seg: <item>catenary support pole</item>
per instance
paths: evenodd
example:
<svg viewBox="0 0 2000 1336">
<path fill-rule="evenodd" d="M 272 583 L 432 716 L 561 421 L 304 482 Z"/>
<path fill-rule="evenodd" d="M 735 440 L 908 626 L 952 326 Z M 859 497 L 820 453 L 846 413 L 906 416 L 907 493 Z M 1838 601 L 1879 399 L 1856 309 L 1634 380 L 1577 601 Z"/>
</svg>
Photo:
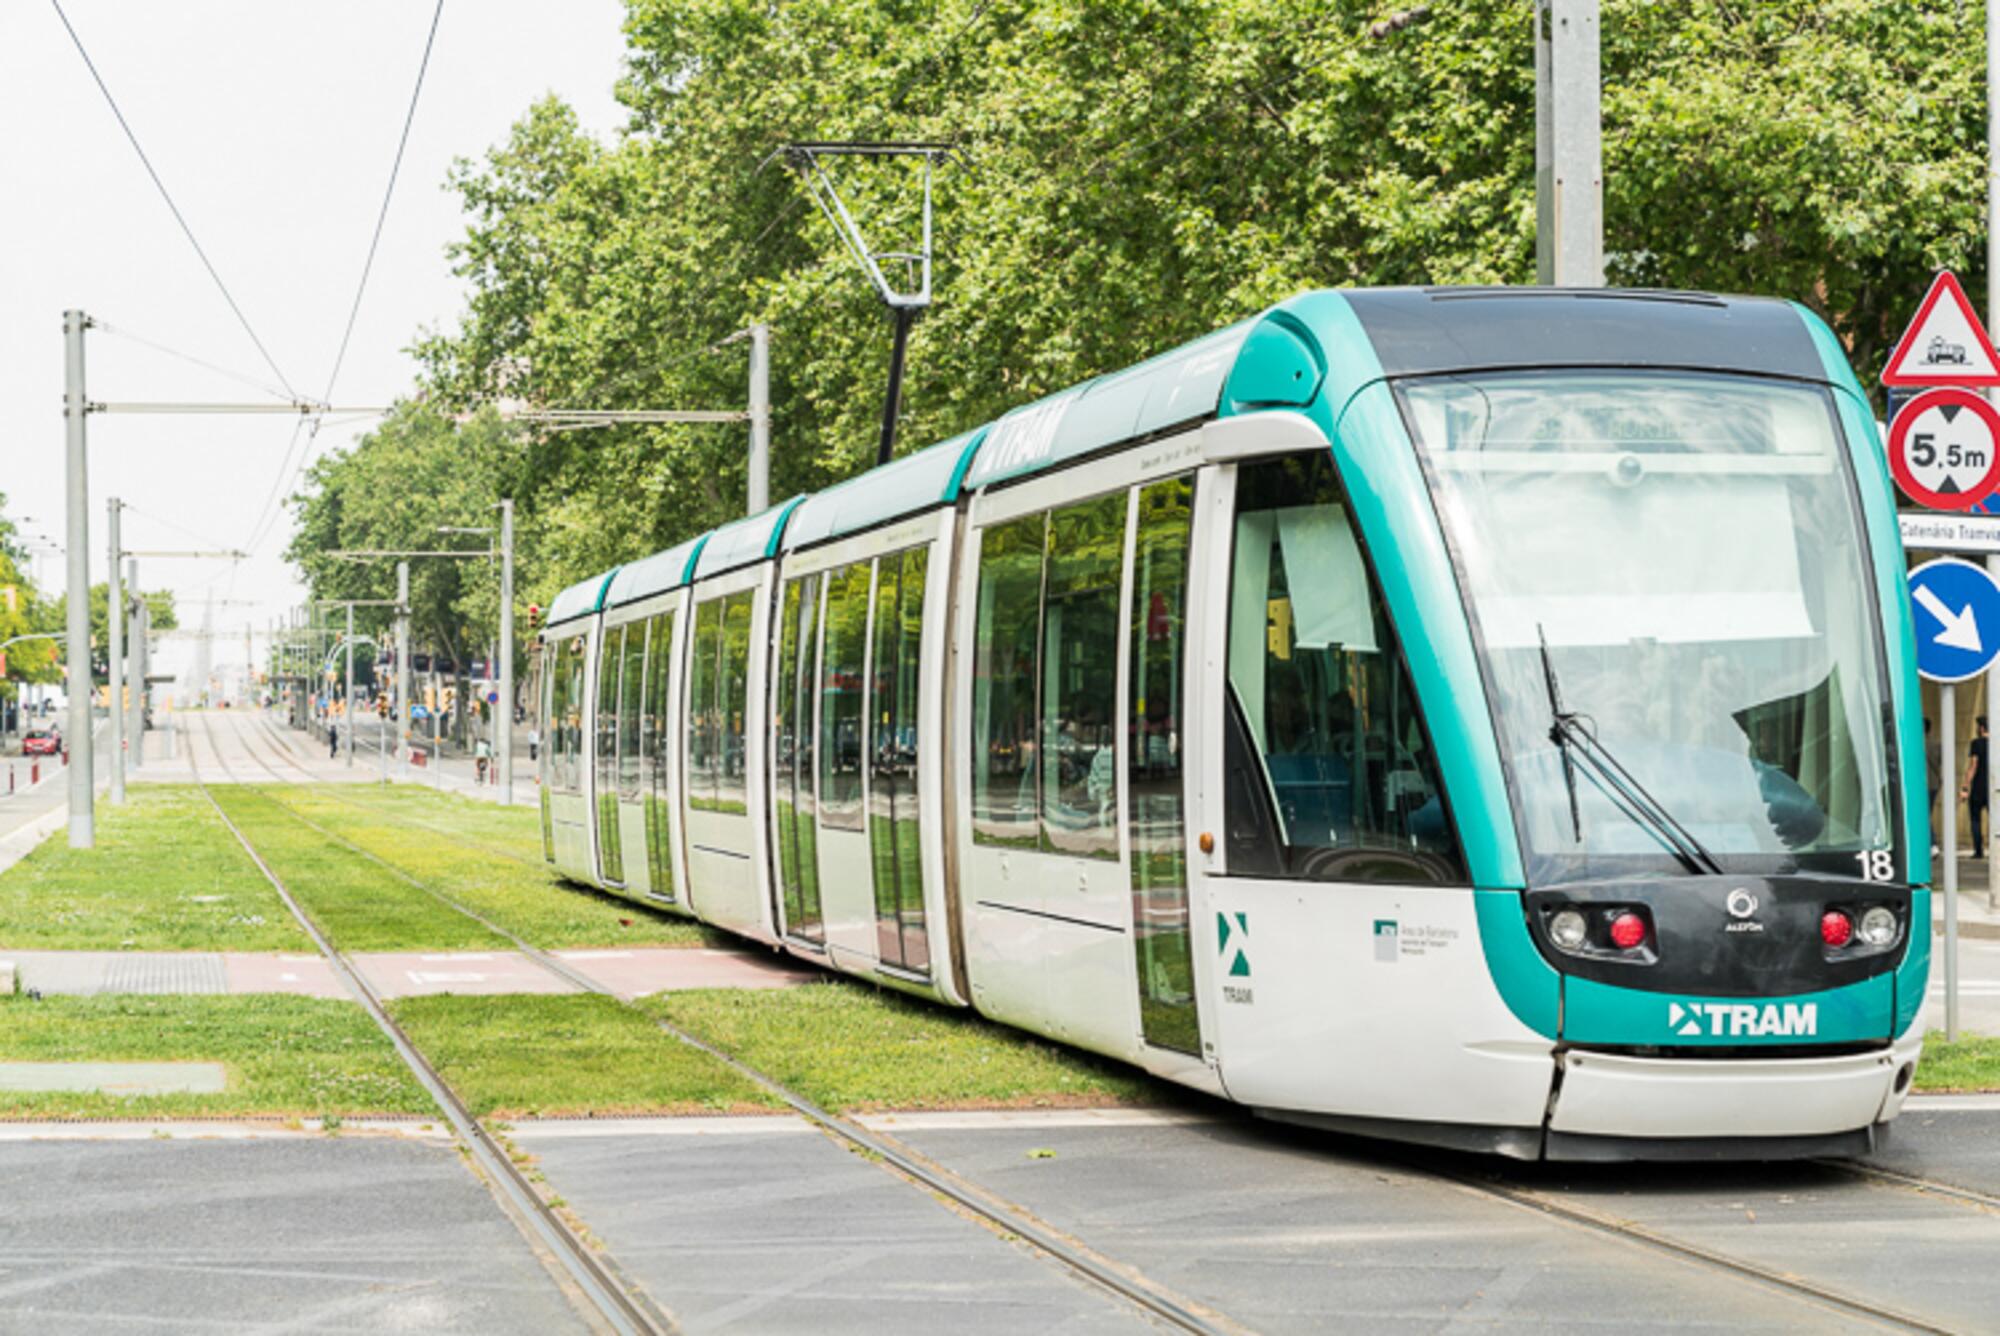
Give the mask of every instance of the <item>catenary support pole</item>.
<svg viewBox="0 0 2000 1336">
<path fill-rule="evenodd" d="M 495 706 L 499 800 L 502 805 L 511 805 L 513 800 L 513 734 L 515 691 L 514 576 L 513 500 L 501 499 L 500 504 L 501 579 L 499 617 L 499 699 Z M 752 488 L 757 487 L 754 407 L 757 379 L 755 368 L 755 344 L 753 335 L 753 359 L 752 382 L 753 409 Z"/>
<path fill-rule="evenodd" d="M 134 771 L 144 766 L 146 682 L 149 671 L 150 608 L 140 590 L 137 559 L 130 559 L 127 565 L 127 592 L 133 606 L 131 641 L 131 684 L 128 730 L 128 767 Z"/>
<path fill-rule="evenodd" d="M 1941 882 L 1944 905 L 1944 963 L 1947 1042 L 1956 1041 L 1958 1025 L 1958 996 L 1957 817 L 1958 800 L 1955 791 L 1946 791 L 1940 804 L 1942 823 L 1941 847 L 1943 864 Z M 1953 683 L 1942 683 L 1939 694 L 1939 731 L 1947 754 L 1956 764 L 1956 689 Z"/>
<path fill-rule="evenodd" d="M 769 369 L 769 326 L 760 323 L 749 326 L 749 450 L 747 474 L 747 515 L 759 514 L 769 507 L 770 426 Z"/>
<path fill-rule="evenodd" d="M 107 600 L 108 733 L 109 802 L 121 806 L 125 800 L 125 766 L 123 717 L 125 677 L 123 662 L 125 602 L 120 570 L 122 547 L 120 535 L 120 501 L 114 497 L 107 499 L 107 517 L 109 562 Z"/>
<path fill-rule="evenodd" d="M 394 715 L 397 732 L 401 779 L 409 779 L 410 747 L 412 736 L 412 673 L 409 565 L 406 560 L 397 563 L 396 692 Z"/>
<path fill-rule="evenodd" d="M 1599 0 L 1535 0 L 1537 270 L 1539 283 L 1570 287 L 1603 287 L 1601 107 L 1599 28 Z"/>
<path fill-rule="evenodd" d="M 894 325 L 894 333 L 881 432 L 876 463 L 878 467 L 888 463 L 892 459 L 902 394 L 902 385 L 909 331 L 919 311 L 913 307 L 898 305 L 891 308 Z"/>
<path fill-rule="evenodd" d="M 92 699 L 88 550 L 88 506 L 84 337 L 88 322 L 81 310 L 64 312 L 65 369 L 66 567 L 67 596 L 65 653 L 67 660 L 69 779 L 68 837 L 71 848 L 88 848 L 94 845 Z"/>
<path fill-rule="evenodd" d="M 355 707 L 355 670 L 354 651 L 355 645 L 354 608 L 351 602 L 345 608 L 345 675 L 342 717 L 345 725 L 343 741 L 347 767 L 355 765 L 355 734 L 357 730 L 357 711 Z"/>
</svg>

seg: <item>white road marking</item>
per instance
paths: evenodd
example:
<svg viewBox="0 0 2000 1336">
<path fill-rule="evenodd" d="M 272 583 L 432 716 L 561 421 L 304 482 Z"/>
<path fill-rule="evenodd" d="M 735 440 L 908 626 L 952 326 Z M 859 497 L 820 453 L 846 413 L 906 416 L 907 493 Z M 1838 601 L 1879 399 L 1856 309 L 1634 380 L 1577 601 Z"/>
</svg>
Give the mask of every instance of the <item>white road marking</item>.
<svg viewBox="0 0 2000 1336">
<path fill-rule="evenodd" d="M 995 1130 L 1032 1128 L 1181 1126 L 1214 1122 L 1213 1117 L 1176 1111 L 1126 1108 L 1081 1108 L 1077 1109 L 981 1110 L 864 1114 L 855 1120 L 872 1129 L 893 1132 L 899 1130 Z"/>
<path fill-rule="evenodd" d="M 463 983 L 484 983 L 489 977 L 486 973 L 478 972 L 418 971 L 406 971 L 407 976 L 412 983 L 420 985 L 429 985 Z"/>
<path fill-rule="evenodd" d="M 661 1136 L 754 1135 L 812 1132 L 815 1126 L 794 1114 L 771 1115 L 611 1118 L 533 1120 L 526 1119 L 510 1123 L 503 1134 L 514 1138 L 577 1139 L 633 1135 Z"/>
</svg>

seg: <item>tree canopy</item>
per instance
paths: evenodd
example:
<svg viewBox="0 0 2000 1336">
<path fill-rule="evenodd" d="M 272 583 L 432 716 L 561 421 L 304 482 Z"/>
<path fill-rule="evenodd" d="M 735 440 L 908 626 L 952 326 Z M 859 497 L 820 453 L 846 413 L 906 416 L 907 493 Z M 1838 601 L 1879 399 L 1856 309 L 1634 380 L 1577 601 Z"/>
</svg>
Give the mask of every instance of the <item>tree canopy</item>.
<svg viewBox="0 0 2000 1336">
<path fill-rule="evenodd" d="M 459 326 L 422 338 L 426 400 L 310 476 L 293 551 L 324 596 L 380 578 L 318 558 L 326 548 L 469 516 L 503 493 L 520 499 L 524 602 L 740 514 L 745 482 L 742 426 L 625 427 L 558 433 L 442 416 L 500 400 L 563 407 L 737 408 L 746 396 L 743 347 L 716 343 L 754 320 L 773 326 L 773 492 L 777 497 L 849 476 L 872 458 L 888 350 L 888 317 L 775 148 L 796 139 L 946 140 L 959 152 L 936 180 L 937 299 L 912 336 L 901 446 L 913 450 L 1057 388 L 1132 363 L 1310 287 L 1534 280 L 1533 51 L 1527 0 L 1460 0 L 1399 31 L 1371 37 L 1384 5 L 1336 0 L 627 0 L 626 130 L 600 143 L 556 100 L 529 107 L 505 142 L 452 174 L 470 223 L 452 256 L 468 297 Z M 1982 282 L 1984 171 L 1983 12 L 1954 0 L 1604 0 L 1603 17 L 1605 245 L 1610 282 L 1792 296 L 1825 315 L 1871 378 L 1938 267 Z M 905 166 L 852 159 L 835 165 L 839 187 L 877 245 L 896 250 L 914 236 L 920 198 Z M 489 572 L 423 572 L 439 637 L 492 634 Z"/>
</svg>

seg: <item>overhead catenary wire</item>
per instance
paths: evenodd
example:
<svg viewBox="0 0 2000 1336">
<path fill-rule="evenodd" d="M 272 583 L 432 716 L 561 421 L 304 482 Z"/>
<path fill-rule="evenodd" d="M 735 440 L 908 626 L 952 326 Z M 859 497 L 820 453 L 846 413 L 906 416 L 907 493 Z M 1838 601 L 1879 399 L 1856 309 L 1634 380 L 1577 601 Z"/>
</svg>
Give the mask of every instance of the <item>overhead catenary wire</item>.
<svg viewBox="0 0 2000 1336">
<path fill-rule="evenodd" d="M 376 221 L 353 301 L 323 399 L 331 403 L 333 390 L 346 356 L 384 229 L 432 54 L 445 0 L 436 0 L 424 47 Z"/>
<path fill-rule="evenodd" d="M 202 358 L 140 335 L 120 326 L 114 326 L 99 318 L 93 318 L 92 326 L 96 331 L 133 342 L 175 359 L 197 366 L 282 401 L 288 401 L 292 398 L 288 393 L 251 377 Z"/>
<path fill-rule="evenodd" d="M 64 10 L 60 0 L 51 0 L 51 4 L 111 111 L 166 205 L 228 306 L 268 367 L 292 399 L 300 396 L 277 364 L 218 271 L 156 169 L 92 59 L 79 34 Z"/>
</svg>

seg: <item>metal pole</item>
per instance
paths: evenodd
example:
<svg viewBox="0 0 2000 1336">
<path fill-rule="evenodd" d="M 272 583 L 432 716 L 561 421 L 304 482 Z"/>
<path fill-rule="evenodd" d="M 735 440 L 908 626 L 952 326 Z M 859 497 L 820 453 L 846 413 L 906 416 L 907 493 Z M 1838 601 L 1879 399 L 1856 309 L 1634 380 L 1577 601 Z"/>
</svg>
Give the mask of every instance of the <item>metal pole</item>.
<svg viewBox="0 0 2000 1336">
<path fill-rule="evenodd" d="M 116 806 L 125 802 L 125 767 L 123 717 L 124 703 L 124 671 L 122 661 L 124 650 L 123 622 L 125 615 L 124 589 L 120 576 L 121 545 L 120 534 L 120 501 L 114 497 L 107 499 L 107 516 L 109 563 L 107 597 L 109 733 L 109 801 Z"/>
<path fill-rule="evenodd" d="M 1958 1025 L 1958 965 L 1957 874 L 1957 796 L 1955 792 L 1946 792 L 1941 803 L 1943 875 L 1941 881 L 1944 900 L 1944 961 L 1946 1004 L 1946 1035 L 1948 1043 L 1956 1040 Z M 1955 766 L 1957 753 L 1955 684 L 1945 683 L 1940 686 L 1940 731 L 1947 754 Z"/>
<path fill-rule="evenodd" d="M 402 779 L 408 781 L 409 768 L 412 710 L 412 675 L 409 597 L 409 566 L 406 560 L 397 564 L 397 627 L 396 631 L 397 681 L 394 706 Z"/>
<path fill-rule="evenodd" d="M 878 447 L 877 466 L 888 463 L 892 457 L 900 408 L 903 375 L 909 331 L 918 313 L 917 308 L 899 305 L 892 307 L 894 335 L 880 440 Z"/>
<path fill-rule="evenodd" d="M 127 566 L 128 593 L 134 604 L 133 614 L 130 709 L 128 766 L 133 770 L 142 769 L 144 762 L 146 681 L 149 670 L 150 609 L 140 589 L 136 559 L 132 559 Z"/>
<path fill-rule="evenodd" d="M 70 848 L 88 848 L 94 846 L 92 696 L 87 518 L 88 507 L 84 335 L 88 320 L 80 310 L 64 312 L 65 362 L 66 568 L 67 581 L 66 640 L 70 762 L 68 831 Z"/>
<path fill-rule="evenodd" d="M 347 765 L 351 768 L 355 763 L 355 734 L 357 726 L 354 693 L 355 664 L 354 659 L 354 607 L 350 602 L 346 607 L 345 644 L 346 652 L 343 709 L 343 718 L 346 725 L 344 743 Z"/>
<path fill-rule="evenodd" d="M 1996 863 L 1994 842 L 1996 799 L 2000 799 L 2000 766 L 1994 763 L 2000 759 L 1993 754 L 1993 744 L 1989 735 L 1986 774 L 1987 793 L 1983 796 L 1986 803 L 1985 862 L 1989 910 L 2000 906 L 2000 891 L 1996 891 L 1993 874 Z M 1996 712 L 1996 705 L 2000 705 L 2000 662 L 1988 667 L 1986 675 L 1986 710 L 1989 717 Z M 2000 580 L 2000 554 L 1989 554 L 1986 560 L 1987 571 Z"/>
<path fill-rule="evenodd" d="M 514 580 L 513 506 L 512 499 L 501 499 L 500 531 L 502 557 L 499 620 L 500 698 L 495 706 L 496 714 L 498 799 L 501 805 L 511 805 L 513 798 L 513 725 L 515 685 Z M 752 381 L 753 422 L 752 429 L 751 482 L 753 505 L 760 485 L 757 462 L 757 429 L 754 415 L 758 381 L 755 330 L 753 330 Z"/>
<path fill-rule="evenodd" d="M 1599 36 L 1599 0 L 1537 0 L 1535 13 L 1537 261 L 1539 283 L 1570 287 L 1603 287 L 1601 107 Z"/>
<path fill-rule="evenodd" d="M 749 441 L 747 515 L 760 514 L 769 507 L 770 400 L 769 395 L 769 327 L 763 323 L 749 326 L 750 345 L 749 364 Z"/>
</svg>

